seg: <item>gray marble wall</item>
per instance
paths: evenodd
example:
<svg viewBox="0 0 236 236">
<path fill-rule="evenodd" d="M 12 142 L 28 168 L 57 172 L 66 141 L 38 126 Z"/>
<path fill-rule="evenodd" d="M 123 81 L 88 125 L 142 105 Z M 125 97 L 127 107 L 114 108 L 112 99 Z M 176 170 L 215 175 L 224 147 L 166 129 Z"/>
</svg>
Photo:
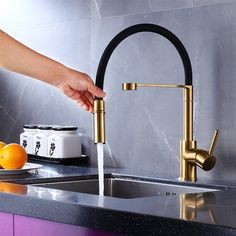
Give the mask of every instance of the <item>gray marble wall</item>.
<svg viewBox="0 0 236 236">
<path fill-rule="evenodd" d="M 183 43 L 189 53 L 193 68 L 194 96 L 194 127 L 195 137 L 200 148 L 208 148 L 215 128 L 221 129 L 221 133 L 216 152 L 217 159 L 217 165 L 212 171 L 208 172 L 199 171 L 199 177 L 205 179 L 221 179 L 236 182 L 236 151 L 235 147 L 236 137 L 236 92 L 235 67 L 236 55 L 236 1 L 222 0 L 118 0 L 62 0 L 58 1 L 48 0 L 35 1 L 31 0 L 14 0 L 14 5 L 5 1 L 0 1 L 0 27 L 22 42 L 40 52 L 78 70 L 85 71 L 95 78 L 98 63 L 102 53 L 108 43 L 118 32 L 131 25 L 139 23 L 151 23 L 158 24 L 167 28 L 177 35 Z M 166 174 L 178 176 L 179 172 L 179 141 L 182 137 L 182 90 L 162 89 L 141 89 L 135 92 L 127 92 L 121 91 L 121 83 L 126 81 L 172 83 L 184 83 L 183 67 L 180 58 L 173 46 L 160 36 L 149 33 L 140 33 L 130 37 L 120 44 L 113 54 L 107 69 L 104 88 L 107 93 L 106 106 L 107 143 L 105 147 L 105 163 L 109 166 L 124 167 L 155 172 L 159 175 Z M 0 139 L 9 142 L 17 142 L 23 123 L 36 123 L 71 124 L 79 126 L 83 144 L 83 149 L 86 154 L 90 155 L 92 164 L 96 164 L 96 148 L 92 140 L 91 115 L 81 110 L 72 102 L 54 88 L 50 86 L 23 76 L 0 69 L 1 80 L 0 93 Z"/>
</svg>

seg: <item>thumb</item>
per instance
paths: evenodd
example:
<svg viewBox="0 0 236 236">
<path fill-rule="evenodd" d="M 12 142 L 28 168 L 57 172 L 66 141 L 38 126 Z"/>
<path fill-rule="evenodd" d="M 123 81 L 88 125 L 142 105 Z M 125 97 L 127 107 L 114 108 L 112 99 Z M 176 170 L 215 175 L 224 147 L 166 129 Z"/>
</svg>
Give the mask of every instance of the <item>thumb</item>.
<svg viewBox="0 0 236 236">
<path fill-rule="evenodd" d="M 97 97 L 105 97 L 106 95 L 106 93 L 102 90 L 93 84 L 88 84 L 88 91 Z"/>
</svg>

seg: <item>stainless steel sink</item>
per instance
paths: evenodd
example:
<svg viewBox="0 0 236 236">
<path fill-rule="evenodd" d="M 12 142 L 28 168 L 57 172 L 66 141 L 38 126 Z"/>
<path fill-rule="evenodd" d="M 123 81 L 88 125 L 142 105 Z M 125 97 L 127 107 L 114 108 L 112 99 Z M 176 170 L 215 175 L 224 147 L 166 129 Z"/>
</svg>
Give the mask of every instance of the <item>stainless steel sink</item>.
<svg viewBox="0 0 236 236">
<path fill-rule="evenodd" d="M 163 195 L 173 195 L 187 193 L 195 193 L 216 191 L 220 190 L 216 188 L 197 186 L 193 186 L 185 184 L 179 183 L 164 182 L 150 181 L 139 179 L 135 179 L 124 177 L 116 177 L 105 177 L 104 184 L 105 196 L 120 198 L 127 198 L 125 199 L 133 198 L 137 198 L 154 196 Z M 36 186 L 44 187 L 52 189 L 56 189 L 60 190 L 76 192 L 98 195 L 98 190 L 99 188 L 98 183 L 98 179 L 85 179 L 87 180 L 82 180 L 52 183 L 34 184 Z"/>
</svg>

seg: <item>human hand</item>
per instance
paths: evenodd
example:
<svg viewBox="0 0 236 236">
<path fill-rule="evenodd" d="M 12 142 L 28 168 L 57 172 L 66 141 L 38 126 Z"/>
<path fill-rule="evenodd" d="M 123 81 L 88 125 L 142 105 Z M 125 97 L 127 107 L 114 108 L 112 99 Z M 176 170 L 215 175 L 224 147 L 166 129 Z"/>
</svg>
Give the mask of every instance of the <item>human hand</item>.
<svg viewBox="0 0 236 236">
<path fill-rule="evenodd" d="M 86 74 L 75 70 L 69 69 L 66 72 L 63 77 L 63 82 L 60 82 L 57 86 L 63 93 L 80 105 L 80 107 L 87 111 L 92 112 L 93 112 L 94 96 L 100 97 L 102 98 L 106 96 L 105 92 L 101 90 L 101 89 L 94 85 L 93 80 Z"/>
</svg>

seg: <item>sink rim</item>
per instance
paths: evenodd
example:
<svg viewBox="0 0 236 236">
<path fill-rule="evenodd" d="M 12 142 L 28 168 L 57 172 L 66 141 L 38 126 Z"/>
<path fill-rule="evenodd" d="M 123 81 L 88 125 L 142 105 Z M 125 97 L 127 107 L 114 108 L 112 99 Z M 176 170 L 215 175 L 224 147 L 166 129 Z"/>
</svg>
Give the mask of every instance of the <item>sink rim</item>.
<svg viewBox="0 0 236 236">
<path fill-rule="evenodd" d="M 125 174 L 114 172 L 109 172 L 111 173 L 106 173 L 104 174 L 104 178 L 118 178 L 149 182 L 154 183 L 163 183 L 177 185 L 191 187 L 216 189 L 220 191 L 236 189 L 236 187 L 229 185 L 225 185 L 213 183 L 208 183 L 208 184 L 196 182 L 191 182 L 179 180 L 178 178 L 169 179 L 165 178 L 157 177 L 151 177 L 133 174 Z M 43 178 L 23 179 L 16 179 L 3 181 L 1 182 L 6 182 L 25 185 L 31 185 L 33 186 L 37 184 L 67 182 L 72 181 L 89 180 L 98 179 L 98 174 L 91 174 L 87 175 L 78 175 L 68 176 Z"/>
<path fill-rule="evenodd" d="M 162 196 L 170 196 L 184 194 L 191 194 L 223 191 L 227 189 L 227 187 L 194 183 L 153 178 L 136 176 L 132 175 L 115 174 L 109 173 L 111 174 L 105 174 L 104 178 L 106 182 L 105 183 L 105 192 L 104 196 L 107 197 L 126 199 L 144 198 Z M 32 184 L 30 185 L 37 187 L 41 187 L 53 190 L 59 190 L 67 192 L 73 192 L 94 195 L 99 196 L 97 191 L 98 189 L 98 175 L 90 175 L 88 176 L 83 176 L 83 178 L 79 178 L 71 180 L 48 182 Z M 135 191 L 133 193 L 132 190 L 126 190 L 130 188 L 129 187 Z M 137 188 L 141 192 L 137 194 Z M 119 188 L 112 189 L 117 186 L 117 183 Z M 145 190 L 142 191 L 144 186 Z M 171 189 L 173 186 L 173 192 Z"/>
<path fill-rule="evenodd" d="M 179 180 L 178 178 L 172 179 L 159 178 L 142 176 L 137 175 L 125 174 L 111 173 L 107 175 L 109 175 L 114 178 L 122 178 L 140 181 L 143 181 L 155 183 L 163 183 L 182 186 L 199 188 L 214 189 L 221 191 L 226 190 L 235 189 L 235 188 L 231 186 L 212 184 L 205 184 L 197 182 L 192 182 Z M 106 178 L 106 176 L 103 177 Z"/>
</svg>

